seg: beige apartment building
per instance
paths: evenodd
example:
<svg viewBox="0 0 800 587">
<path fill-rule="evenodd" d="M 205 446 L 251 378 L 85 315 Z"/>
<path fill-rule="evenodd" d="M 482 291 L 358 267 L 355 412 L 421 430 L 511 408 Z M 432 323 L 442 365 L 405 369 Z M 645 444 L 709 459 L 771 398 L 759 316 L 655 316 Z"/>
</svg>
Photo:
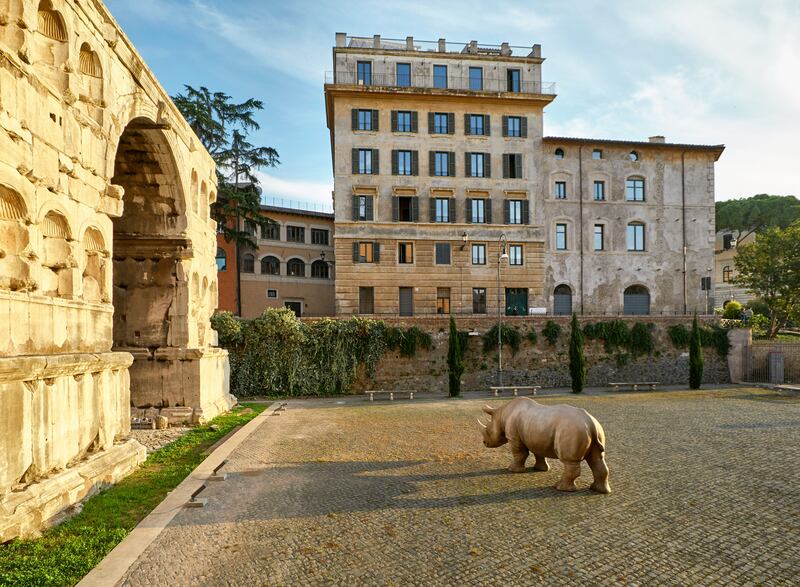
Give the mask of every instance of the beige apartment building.
<svg viewBox="0 0 800 587">
<path fill-rule="evenodd" d="M 745 289 L 734 284 L 733 280 L 736 275 L 735 260 L 739 246 L 755 242 L 755 232 L 746 235 L 742 238 L 730 231 L 721 231 L 716 234 L 715 245 L 715 268 L 714 272 L 715 290 L 714 306 L 721 309 L 727 302 L 733 300 L 743 303 L 749 302 L 755 297 Z"/>
<path fill-rule="evenodd" d="M 725 147 L 667 143 L 661 136 L 642 142 L 546 137 L 543 133 L 543 109 L 556 98 L 554 84 L 542 81 L 542 58 L 539 44 L 523 50 L 506 44 L 485 48 L 474 41 L 464 44 L 356 37 L 337 32 L 333 54 L 334 68 L 325 83 L 327 120 L 331 135 L 334 176 L 335 241 L 337 263 L 336 306 L 337 314 L 494 314 L 500 306 L 506 314 L 628 314 L 704 312 L 706 305 L 700 279 L 712 275 L 714 249 L 714 164 Z"/>
</svg>

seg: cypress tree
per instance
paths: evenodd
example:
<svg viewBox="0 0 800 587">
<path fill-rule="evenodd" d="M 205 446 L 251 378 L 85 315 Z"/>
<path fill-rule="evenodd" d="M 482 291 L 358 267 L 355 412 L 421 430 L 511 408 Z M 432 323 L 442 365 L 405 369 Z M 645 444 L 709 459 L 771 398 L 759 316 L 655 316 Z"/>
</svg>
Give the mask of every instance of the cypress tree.
<svg viewBox="0 0 800 587">
<path fill-rule="evenodd" d="M 695 313 L 690 337 L 689 378 L 689 387 L 692 389 L 699 389 L 702 381 L 704 366 L 704 361 L 702 351 L 700 331 L 696 315 Z"/>
<path fill-rule="evenodd" d="M 573 393 L 581 393 L 586 383 L 587 372 L 586 363 L 583 351 L 583 333 L 577 319 L 577 315 L 573 313 L 572 318 L 569 350 L 570 366 L 570 371 Z"/>
<path fill-rule="evenodd" d="M 464 371 L 460 338 L 456 325 L 455 317 L 451 316 L 450 319 L 448 345 L 448 353 L 447 362 L 448 366 L 449 394 L 452 398 L 460 396 L 461 386 L 461 382 L 460 378 Z"/>
</svg>

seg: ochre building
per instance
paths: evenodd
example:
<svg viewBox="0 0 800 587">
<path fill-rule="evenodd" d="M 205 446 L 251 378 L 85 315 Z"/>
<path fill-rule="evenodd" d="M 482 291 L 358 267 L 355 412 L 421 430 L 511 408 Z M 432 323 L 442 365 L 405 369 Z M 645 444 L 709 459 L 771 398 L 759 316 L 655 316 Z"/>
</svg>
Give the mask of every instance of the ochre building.
<svg viewBox="0 0 800 587">
<path fill-rule="evenodd" d="M 334 183 L 337 314 L 494 314 L 499 307 L 507 314 L 684 314 L 707 309 L 701 279 L 712 275 L 714 249 L 714 164 L 725 147 L 668 143 L 660 136 L 641 142 L 543 136 L 543 111 L 556 97 L 554 84 L 542 81 L 542 48 L 458 44 L 350 36 L 337 32 L 332 66 L 325 83 L 327 121 L 331 137 Z"/>
</svg>

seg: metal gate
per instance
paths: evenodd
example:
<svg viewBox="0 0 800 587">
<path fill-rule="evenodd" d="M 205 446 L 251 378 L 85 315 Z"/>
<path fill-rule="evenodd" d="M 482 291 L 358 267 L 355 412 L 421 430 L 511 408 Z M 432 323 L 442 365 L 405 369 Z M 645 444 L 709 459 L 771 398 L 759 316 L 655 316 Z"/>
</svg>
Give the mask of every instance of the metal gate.
<svg viewBox="0 0 800 587">
<path fill-rule="evenodd" d="M 624 295 L 624 315 L 648 315 L 650 312 L 650 297 L 647 289 L 640 286 L 632 286 L 625 290 Z"/>
<path fill-rule="evenodd" d="M 800 384 L 800 343 L 775 343 L 764 341 L 764 343 L 755 342 L 746 349 L 746 364 L 745 381 L 755 383 L 790 384 Z"/>
<path fill-rule="evenodd" d="M 401 287 L 399 290 L 399 312 L 400 316 L 413 316 L 413 289 L 409 287 Z"/>
</svg>

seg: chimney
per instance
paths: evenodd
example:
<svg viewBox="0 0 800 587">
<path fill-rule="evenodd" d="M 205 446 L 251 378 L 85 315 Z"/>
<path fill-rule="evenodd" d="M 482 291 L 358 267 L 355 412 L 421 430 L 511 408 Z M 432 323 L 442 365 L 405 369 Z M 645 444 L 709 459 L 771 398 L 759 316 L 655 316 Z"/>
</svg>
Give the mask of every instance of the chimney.
<svg viewBox="0 0 800 587">
<path fill-rule="evenodd" d="M 532 50 L 528 56 L 528 57 L 537 58 L 541 58 L 541 45 L 539 44 L 535 44 L 532 46 Z"/>
<path fill-rule="evenodd" d="M 336 43 L 336 47 L 345 47 L 346 45 L 346 33 L 344 32 L 337 32 L 335 35 Z"/>
<path fill-rule="evenodd" d="M 414 45 L 413 36 L 407 36 L 406 39 L 406 50 L 411 51 L 415 50 L 414 49 Z"/>
<path fill-rule="evenodd" d="M 381 47 L 381 36 L 379 35 L 373 35 L 373 48 L 378 49 L 382 48 Z"/>
<path fill-rule="evenodd" d="M 446 42 L 445 38 L 440 38 L 438 41 L 438 51 L 441 52 L 446 52 Z"/>
<path fill-rule="evenodd" d="M 665 136 L 661 135 L 657 135 L 653 136 L 649 136 L 649 142 L 652 143 L 665 143 Z"/>
<path fill-rule="evenodd" d="M 508 42 L 504 42 L 501 44 L 500 55 L 505 56 L 510 56 L 512 53 Z"/>
</svg>

